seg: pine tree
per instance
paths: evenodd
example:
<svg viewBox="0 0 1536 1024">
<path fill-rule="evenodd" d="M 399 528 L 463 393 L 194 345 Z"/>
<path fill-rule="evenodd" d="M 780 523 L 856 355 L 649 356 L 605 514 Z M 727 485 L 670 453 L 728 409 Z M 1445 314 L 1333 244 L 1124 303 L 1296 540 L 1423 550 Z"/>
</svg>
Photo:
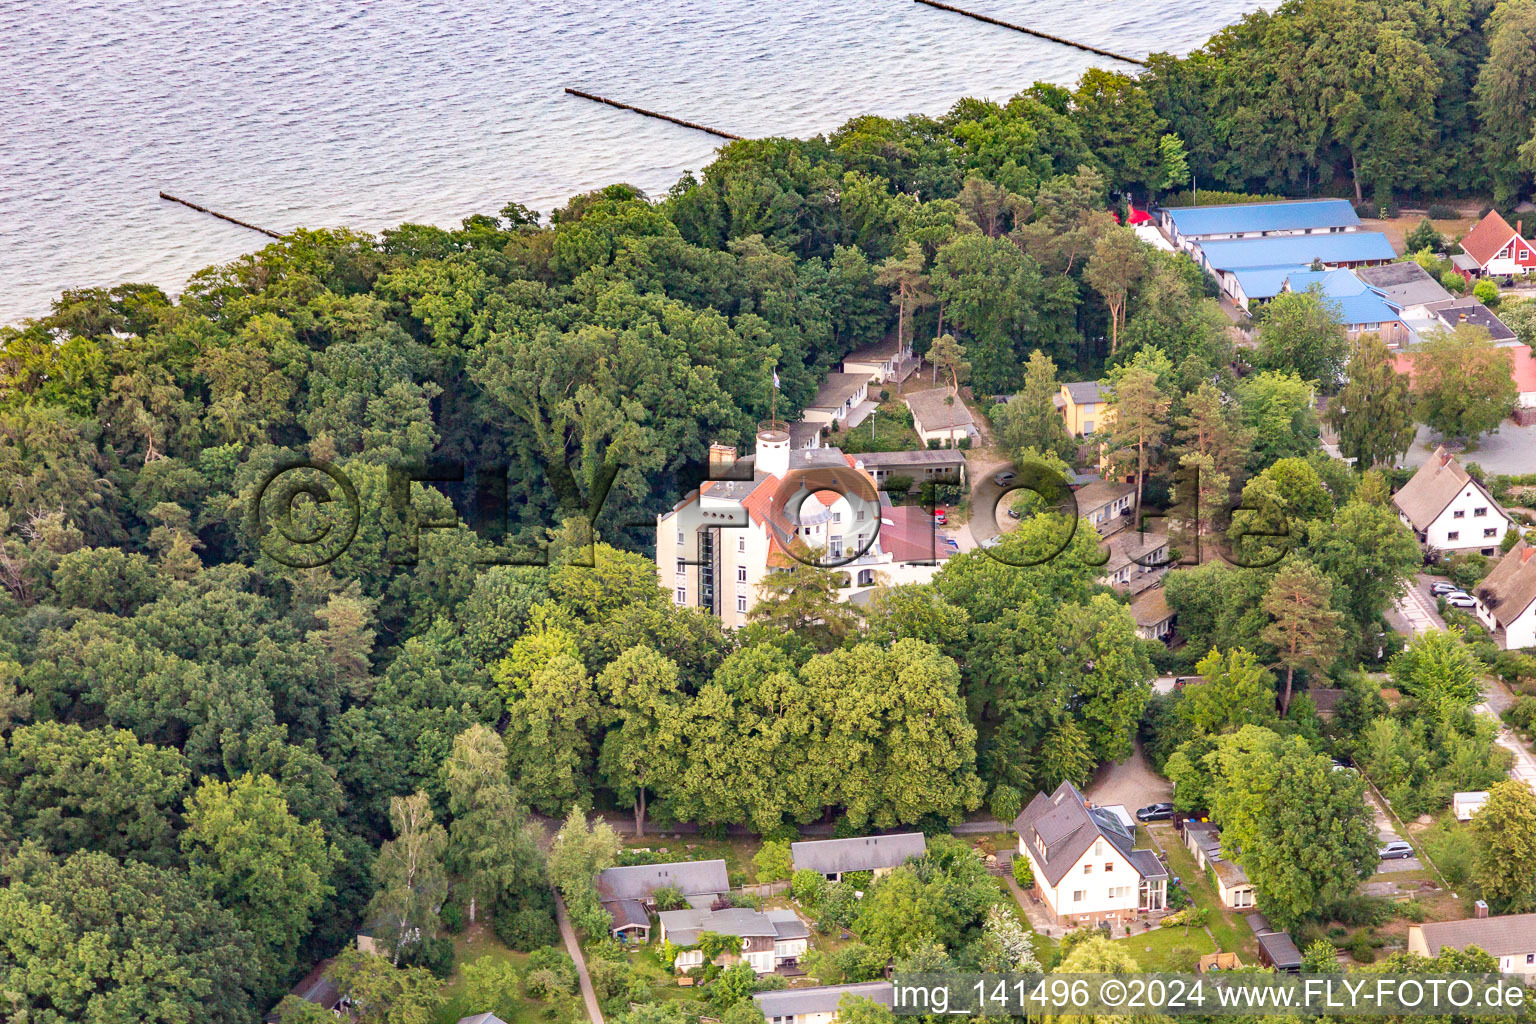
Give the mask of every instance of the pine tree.
<svg viewBox="0 0 1536 1024">
<path fill-rule="evenodd" d="M 1343 616 L 1331 607 L 1332 586 L 1327 577 L 1308 562 L 1295 560 L 1282 567 L 1271 582 L 1261 607 L 1274 620 L 1262 632 L 1261 639 L 1278 651 L 1278 660 L 1286 670 L 1281 710 L 1289 710 L 1295 670 L 1299 668 L 1321 671 L 1337 657 L 1343 634 L 1339 624 Z"/>
</svg>

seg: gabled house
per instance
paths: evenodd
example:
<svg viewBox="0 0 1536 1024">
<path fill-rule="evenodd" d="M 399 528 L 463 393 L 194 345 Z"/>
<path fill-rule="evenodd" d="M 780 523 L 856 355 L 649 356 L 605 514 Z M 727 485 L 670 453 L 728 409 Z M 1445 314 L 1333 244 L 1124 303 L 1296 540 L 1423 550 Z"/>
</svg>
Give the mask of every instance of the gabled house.
<svg viewBox="0 0 1536 1024">
<path fill-rule="evenodd" d="M 915 431 L 925 444 L 937 443 L 943 446 L 951 446 L 952 441 L 957 445 L 962 439 L 979 437 L 979 432 L 964 401 L 958 395 L 950 402 L 951 393 L 948 388 L 940 387 L 905 394 L 904 400 L 913 416 Z"/>
<path fill-rule="evenodd" d="M 1432 315 L 1434 310 L 1454 303 L 1456 299 L 1439 281 L 1419 264 L 1411 260 L 1358 268 L 1354 272 L 1358 278 L 1382 294 L 1385 299 L 1403 311 L 1404 317 L 1422 319 Z"/>
<path fill-rule="evenodd" d="M 1435 451 L 1408 482 L 1393 495 L 1392 499 L 1402 521 L 1413 529 L 1421 544 L 1434 549 L 1447 552 L 1476 551 L 1489 556 L 1495 552 L 1511 520 L 1483 485 L 1468 475 L 1457 459 L 1441 447 Z"/>
<path fill-rule="evenodd" d="M 661 912 L 657 915 L 663 941 L 682 946 L 694 946 L 705 932 L 740 938 L 740 951 L 717 956 L 714 962 L 722 967 L 744 960 L 760 975 L 770 974 L 780 969 L 796 966 L 808 948 L 809 930 L 792 909 L 772 909 L 761 912 L 746 908 L 727 907 L 719 909 L 683 909 Z M 705 965 L 705 955 L 702 949 L 685 949 L 677 955 L 673 968 L 680 973 Z"/>
<path fill-rule="evenodd" d="M 1511 650 L 1536 647 L 1536 547 L 1522 537 L 1473 591 L 1477 602 L 1476 614 L 1496 640 L 1501 639 L 1505 648 Z"/>
<path fill-rule="evenodd" d="M 1104 415 L 1109 407 L 1097 381 L 1062 383 L 1058 393 L 1053 399 L 1056 408 L 1060 411 L 1069 434 L 1075 437 L 1086 436 L 1105 426 Z"/>
<path fill-rule="evenodd" d="M 922 857 L 926 852 L 926 839 L 922 832 L 891 835 L 797 842 L 791 844 L 791 853 L 794 870 L 813 870 L 833 882 L 841 881 L 843 875 L 851 872 L 870 871 L 876 878 L 884 875 L 912 859 Z"/>
<path fill-rule="evenodd" d="M 1364 226 L 1350 203 L 1341 199 L 1320 199 L 1191 207 L 1164 208 L 1159 213 L 1160 226 L 1174 245 L 1186 250 L 1203 241 L 1214 241 L 1359 232 Z"/>
<path fill-rule="evenodd" d="M 1165 910 L 1168 874 L 1154 851 L 1135 849 L 1135 833 L 1117 815 L 1103 808 L 1091 807 L 1073 784 L 1065 781 L 1050 796 L 1039 792 L 1014 821 L 1019 854 L 1028 860 L 1034 876 L 1034 890 L 1059 924 L 1111 922 L 1125 923 L 1139 916 Z"/>
<path fill-rule="evenodd" d="M 1101 570 L 1100 581 L 1117 590 L 1131 595 L 1135 595 L 1154 587 L 1169 570 L 1169 541 L 1167 535 L 1150 531 L 1121 530 L 1110 536 L 1105 542 L 1108 558 Z"/>
<path fill-rule="evenodd" d="M 1130 525 L 1135 498 L 1135 486 L 1108 480 L 1097 480 L 1072 492 L 1077 506 L 1077 514 L 1095 528 L 1101 536 L 1108 536 Z"/>
<path fill-rule="evenodd" d="M 655 893 L 662 889 L 677 889 L 692 907 L 708 907 L 729 893 L 730 885 L 726 862 L 722 859 L 702 861 L 690 861 L 608 868 L 598 874 L 596 884 L 597 896 L 612 920 L 612 932 L 615 938 L 628 941 L 649 941 L 650 914 L 655 907 Z"/>
<path fill-rule="evenodd" d="M 924 449 L 909 451 L 879 452 L 861 453 L 855 456 L 856 465 L 869 472 L 877 484 L 883 487 L 892 476 L 909 476 L 915 485 L 931 482 L 965 483 L 967 462 L 964 454 L 958 449 Z"/>
<path fill-rule="evenodd" d="M 915 371 L 921 361 L 914 356 L 910 342 L 899 341 L 896 332 L 892 331 L 884 340 L 859 348 L 843 359 L 843 370 L 845 374 L 864 374 L 871 384 L 901 383 Z"/>
<path fill-rule="evenodd" d="M 1522 222 L 1512 227 L 1495 211 L 1491 210 L 1460 242 L 1466 258 L 1453 260 L 1456 267 L 1468 280 L 1483 276 L 1507 277 L 1536 271 L 1536 245 L 1522 237 Z"/>
<path fill-rule="evenodd" d="M 813 399 L 803 410 L 802 420 L 807 423 L 822 425 L 847 422 L 854 413 L 868 398 L 869 375 L 865 373 L 830 373 L 821 385 Z"/>
<path fill-rule="evenodd" d="M 870 981 L 851 984 L 772 990 L 753 994 L 753 1001 L 765 1019 L 766 1024 L 832 1024 L 839 1019 L 840 1010 L 847 999 L 864 999 L 886 1008 L 894 1004 L 894 987 L 890 981 Z"/>
<path fill-rule="evenodd" d="M 1176 613 L 1167 602 L 1165 589 L 1161 586 L 1157 586 L 1142 592 L 1132 599 L 1130 609 L 1136 624 L 1136 634 L 1144 639 L 1168 641 L 1172 634 Z"/>
<path fill-rule="evenodd" d="M 1483 916 L 1453 921 L 1431 922 L 1410 925 L 1408 931 L 1408 952 L 1427 957 L 1437 957 L 1443 949 L 1463 950 L 1476 947 L 1495 957 L 1503 974 L 1523 976 L 1527 981 L 1536 980 L 1536 912 L 1516 915 Z M 1479 908 L 1479 914 L 1486 914 L 1486 908 Z"/>
<path fill-rule="evenodd" d="M 351 1000 L 341 995 L 336 985 L 325 975 L 335 960 L 325 959 L 316 964 L 312 971 L 292 987 L 288 993 L 301 1001 L 314 1004 L 344 1020 L 351 1019 Z M 263 1024 L 274 1024 L 280 1019 L 275 1007 L 263 1018 Z"/>
</svg>

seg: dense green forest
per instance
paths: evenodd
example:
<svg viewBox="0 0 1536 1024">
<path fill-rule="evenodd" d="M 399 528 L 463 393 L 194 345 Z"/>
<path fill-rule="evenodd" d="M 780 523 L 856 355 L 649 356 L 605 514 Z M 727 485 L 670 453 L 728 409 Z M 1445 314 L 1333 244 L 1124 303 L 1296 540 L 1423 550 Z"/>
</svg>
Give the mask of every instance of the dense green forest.
<svg viewBox="0 0 1536 1024">
<path fill-rule="evenodd" d="M 1109 214 L 1123 201 L 1188 187 L 1372 197 L 1484 192 L 1505 206 L 1529 195 L 1536 158 L 1536 2 L 1300 0 L 1243 20 L 1185 59 L 1157 55 L 1139 78 L 1094 69 L 1072 90 L 1037 83 L 1004 103 L 965 99 L 942 117 L 856 118 L 824 138 L 741 140 L 659 198 L 620 184 L 576 198 L 544 220 L 517 203 L 451 230 L 408 224 L 381 234 L 304 229 L 235 262 L 201 271 L 175 301 L 148 284 L 65 292 L 48 315 L 0 331 L 0 1002 L 13 1021 L 245 1021 L 377 914 L 420 923 L 476 905 L 511 946 L 551 942 L 552 906 L 529 812 L 559 817 L 578 805 L 780 836 L 809 821 L 836 820 L 843 831 L 908 824 L 938 827 L 984 807 L 1007 817 L 1034 792 L 1126 754 L 1150 696 L 1151 654 L 1120 603 L 1098 584 L 1086 535 L 1052 565 L 1020 570 L 976 554 L 953 560 L 933 585 L 883 594 L 866 628 L 790 589 L 737 637 L 661 592 L 648 554 L 655 518 L 701 478 L 710 442 L 743 443 L 769 411 L 776 368 L 781 416 L 795 414 L 844 354 L 906 324 L 920 351 L 945 332 L 964 342 L 974 393 L 1048 396 L 1052 379 L 1113 379 L 1177 434 L 1175 451 L 1305 505 L 1305 565 L 1329 586 L 1353 653 L 1374 653 L 1386 599 L 1413 557 L 1378 492 L 1322 476 L 1299 358 L 1283 349 L 1242 379 L 1209 285 L 1189 261 L 1138 247 Z M 297 456 L 335 464 L 359 491 L 357 537 L 338 559 L 313 569 L 286 564 L 254 535 L 248 511 L 267 472 Z M 506 469 L 509 536 L 503 545 L 463 528 L 416 532 L 451 515 L 444 492 L 418 486 L 392 506 L 387 467 L 433 459 Z M 1263 646 L 1268 576 L 1211 568 L 1179 596 L 1200 647 Z M 1057 444 L 1025 402 L 998 420 L 1013 450 Z M 434 850 L 449 870 L 430 891 L 401 884 L 402 859 Z M 424 962 L 426 937 L 401 924 L 392 937 L 402 962 Z M 1028 523 L 1002 551 L 1048 551 L 1052 538 Z"/>
</svg>

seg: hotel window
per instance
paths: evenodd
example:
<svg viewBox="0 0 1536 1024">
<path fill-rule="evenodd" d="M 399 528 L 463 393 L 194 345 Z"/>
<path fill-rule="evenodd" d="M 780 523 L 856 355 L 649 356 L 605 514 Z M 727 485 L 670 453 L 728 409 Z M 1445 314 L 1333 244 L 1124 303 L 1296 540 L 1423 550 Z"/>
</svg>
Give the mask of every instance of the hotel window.
<svg viewBox="0 0 1536 1024">
<path fill-rule="evenodd" d="M 739 565 L 737 568 L 737 573 L 736 578 L 738 583 L 743 583 L 747 582 L 747 568 L 743 565 Z"/>
<path fill-rule="evenodd" d="M 1486 528 L 1483 532 L 1483 536 L 1486 538 L 1490 538 L 1497 535 L 1497 528 Z"/>
<path fill-rule="evenodd" d="M 748 598 L 744 595 L 738 594 L 737 599 L 737 609 L 738 613 L 746 613 L 748 610 Z"/>
<path fill-rule="evenodd" d="M 1465 510 L 1457 510 L 1453 512 L 1453 519 L 1465 519 Z"/>
<path fill-rule="evenodd" d="M 866 517 L 866 513 L 864 509 L 858 509 L 856 512 L 856 521 L 861 522 L 865 521 Z"/>
<path fill-rule="evenodd" d="M 1488 513 L 1488 507 L 1476 507 L 1473 513 L 1474 517 L 1485 517 Z"/>
<path fill-rule="evenodd" d="M 677 575 L 681 576 L 686 574 L 686 560 L 680 557 L 676 562 L 676 571 Z"/>
<path fill-rule="evenodd" d="M 686 604 L 687 597 L 686 594 L 686 588 L 678 587 L 675 593 L 675 603 L 681 605 Z"/>
<path fill-rule="evenodd" d="M 832 558 L 841 558 L 843 554 L 843 541 L 841 536 L 834 537 L 829 540 L 829 553 Z"/>
<path fill-rule="evenodd" d="M 737 551 L 743 554 L 746 550 L 747 545 L 745 536 L 739 536 L 738 538 Z"/>
<path fill-rule="evenodd" d="M 1450 541 L 1454 541 L 1459 539 L 1459 531 L 1449 531 L 1447 534 L 1447 539 Z"/>
</svg>

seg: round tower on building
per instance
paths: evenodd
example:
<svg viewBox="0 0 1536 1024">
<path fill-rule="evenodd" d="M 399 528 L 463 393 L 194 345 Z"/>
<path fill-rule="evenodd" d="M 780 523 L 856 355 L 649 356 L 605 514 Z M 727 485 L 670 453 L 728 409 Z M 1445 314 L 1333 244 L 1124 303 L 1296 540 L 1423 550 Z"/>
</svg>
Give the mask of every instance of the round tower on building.
<svg viewBox="0 0 1536 1024">
<path fill-rule="evenodd" d="M 780 420 L 760 421 L 756 434 L 755 463 L 756 472 L 782 477 L 788 473 L 790 465 L 791 437 L 788 425 Z"/>
</svg>

